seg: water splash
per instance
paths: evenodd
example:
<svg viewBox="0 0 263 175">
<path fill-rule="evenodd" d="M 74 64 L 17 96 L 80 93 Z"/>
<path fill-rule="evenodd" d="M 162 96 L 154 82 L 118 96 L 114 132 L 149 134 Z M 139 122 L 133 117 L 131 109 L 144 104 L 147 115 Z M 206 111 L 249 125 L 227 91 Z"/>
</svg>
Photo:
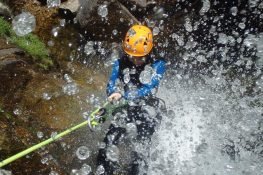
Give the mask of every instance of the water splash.
<svg viewBox="0 0 263 175">
<path fill-rule="evenodd" d="M 263 140 L 259 140 L 259 134 L 263 132 L 263 128 L 259 128 L 259 124 L 263 121 L 261 114 L 261 108 L 256 106 L 251 106 L 250 103 L 261 97 L 254 97 L 232 98 L 225 92 L 213 91 L 210 85 L 203 85 L 196 89 L 187 88 L 176 80 L 171 83 L 176 86 L 172 88 L 164 88 L 159 94 L 166 102 L 170 112 L 164 117 L 161 125 L 158 131 L 154 136 L 149 159 L 149 174 L 176 174 L 180 175 L 193 174 L 230 174 L 241 175 L 245 173 L 257 175 L 262 174 L 262 161 L 263 157 L 260 151 L 263 145 Z M 207 84 L 216 80 L 214 78 L 210 79 L 206 76 Z M 254 135 L 253 139 L 250 137 Z"/>
</svg>

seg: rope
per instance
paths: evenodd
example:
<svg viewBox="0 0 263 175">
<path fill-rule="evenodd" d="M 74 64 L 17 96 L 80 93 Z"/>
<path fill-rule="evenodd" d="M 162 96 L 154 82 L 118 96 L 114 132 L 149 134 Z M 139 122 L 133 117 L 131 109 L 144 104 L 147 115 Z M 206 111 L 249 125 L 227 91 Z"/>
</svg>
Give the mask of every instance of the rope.
<svg viewBox="0 0 263 175">
<path fill-rule="evenodd" d="M 81 123 L 60 133 L 55 136 L 48 139 L 33 146 L 27 149 L 12 156 L 0 162 L 0 168 L 22 157 L 44 146 L 55 141 L 64 136 L 84 126 L 88 124 L 88 121 L 85 121 Z M 97 109 L 93 111 L 90 115 L 91 116 L 95 116 L 95 114 L 102 108 L 97 108 Z M 109 103 L 110 102 L 106 102 L 103 106 L 103 108 L 107 106 Z"/>
</svg>

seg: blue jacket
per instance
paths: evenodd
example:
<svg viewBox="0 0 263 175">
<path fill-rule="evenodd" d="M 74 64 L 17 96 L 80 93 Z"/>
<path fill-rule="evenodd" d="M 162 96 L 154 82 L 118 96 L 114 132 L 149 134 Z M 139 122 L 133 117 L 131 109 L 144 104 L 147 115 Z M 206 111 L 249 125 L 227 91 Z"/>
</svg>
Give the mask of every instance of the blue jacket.
<svg viewBox="0 0 263 175">
<path fill-rule="evenodd" d="M 116 85 L 116 82 L 118 78 L 124 85 L 124 93 L 122 94 L 125 99 L 132 100 L 132 99 L 144 97 L 152 94 L 152 90 L 158 87 L 159 83 L 165 72 L 166 67 L 165 66 L 165 62 L 163 59 L 153 60 L 149 57 L 148 62 L 140 66 L 137 66 L 130 62 L 127 57 L 123 56 L 122 58 L 115 61 L 113 65 L 111 75 L 109 81 L 107 85 L 107 95 L 110 95 L 115 92 L 118 92 Z M 154 71 L 154 72 L 149 83 L 145 84 L 141 83 L 139 79 L 141 73 L 144 69 L 146 65 L 150 65 Z M 124 73 L 125 71 L 127 74 L 127 70 L 130 70 L 131 73 L 129 73 L 130 80 L 129 83 L 125 82 Z M 131 84 L 137 88 L 130 91 L 129 87 Z"/>
</svg>

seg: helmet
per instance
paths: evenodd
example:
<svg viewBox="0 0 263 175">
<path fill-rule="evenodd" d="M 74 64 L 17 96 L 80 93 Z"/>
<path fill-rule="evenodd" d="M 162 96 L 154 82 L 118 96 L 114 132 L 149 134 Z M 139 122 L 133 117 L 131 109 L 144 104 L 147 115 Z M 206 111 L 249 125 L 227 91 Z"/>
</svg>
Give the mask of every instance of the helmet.
<svg viewBox="0 0 263 175">
<path fill-rule="evenodd" d="M 123 42 L 123 48 L 126 53 L 132 56 L 144 56 L 148 54 L 149 54 L 152 49 L 153 45 L 153 37 L 152 32 L 148 27 L 141 25 L 135 25 L 131 27 L 126 34 L 125 38 Z"/>
</svg>

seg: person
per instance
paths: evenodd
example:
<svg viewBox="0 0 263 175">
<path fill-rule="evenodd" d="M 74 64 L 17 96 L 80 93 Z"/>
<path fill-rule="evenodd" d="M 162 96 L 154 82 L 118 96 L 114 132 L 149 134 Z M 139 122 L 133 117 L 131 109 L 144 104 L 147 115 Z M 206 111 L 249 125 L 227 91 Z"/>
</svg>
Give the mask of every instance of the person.
<svg viewBox="0 0 263 175">
<path fill-rule="evenodd" d="M 122 112 L 122 116 L 125 116 L 124 122 L 126 125 L 121 125 L 111 124 L 104 139 L 105 147 L 99 150 L 97 161 L 97 164 L 103 166 L 104 170 L 104 174 L 109 175 L 116 174 L 120 174 L 120 168 L 117 160 L 113 160 L 107 153 L 112 145 L 118 146 L 124 137 L 128 135 L 127 126 L 136 126 L 136 136 L 135 138 L 136 142 L 144 143 L 145 146 L 150 140 L 151 136 L 154 132 L 156 126 L 161 118 L 159 114 L 154 116 L 154 112 L 149 111 L 149 107 L 153 107 L 150 109 L 156 109 L 160 104 L 160 99 L 156 98 L 154 93 L 158 87 L 165 72 L 165 67 L 166 61 L 162 58 L 157 58 L 153 46 L 153 35 L 151 30 L 147 27 L 143 25 L 134 25 L 127 32 L 122 44 L 122 47 L 125 53 L 113 63 L 112 72 L 107 85 L 107 93 L 109 101 L 117 101 L 124 99 L 128 101 L 126 112 Z M 145 161 L 139 153 L 133 150 L 132 155 L 132 159 L 125 174 L 135 175 L 139 173 L 139 166 L 140 162 Z"/>
</svg>

